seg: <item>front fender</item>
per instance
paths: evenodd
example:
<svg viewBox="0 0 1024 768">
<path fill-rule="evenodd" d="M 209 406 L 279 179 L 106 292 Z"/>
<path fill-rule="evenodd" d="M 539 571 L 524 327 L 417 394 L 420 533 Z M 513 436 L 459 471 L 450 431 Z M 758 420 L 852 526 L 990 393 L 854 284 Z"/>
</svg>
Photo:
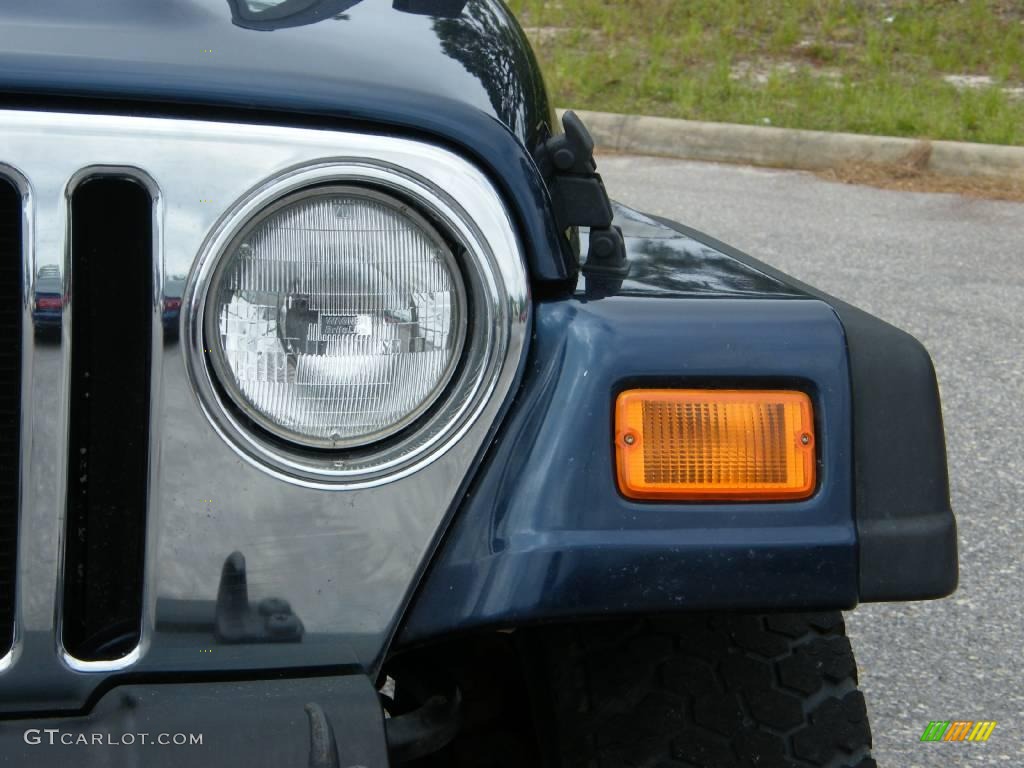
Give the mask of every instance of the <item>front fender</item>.
<svg viewBox="0 0 1024 768">
<path fill-rule="evenodd" d="M 931 361 L 916 339 L 693 231 L 618 207 L 616 221 L 624 227 L 634 271 L 615 296 L 597 299 L 582 290 L 569 299 L 537 303 L 532 351 L 521 390 L 408 613 L 398 642 L 413 643 L 457 629 L 566 618 L 703 609 L 846 609 L 863 600 L 917 599 L 948 594 L 956 587 L 956 536 L 949 504 L 941 416 Z M 820 485 L 806 501 L 762 503 L 673 503 L 632 501 L 619 494 L 615 479 L 612 410 L 618 392 L 637 385 L 801 388 L 812 396 L 817 420 Z"/>
<path fill-rule="evenodd" d="M 527 382 L 420 595 L 405 631 L 413 635 L 443 632 L 445 624 L 512 623 L 534 618 L 696 608 L 853 605 L 857 599 L 856 537 L 852 509 L 849 382 L 842 328 L 829 306 L 814 300 L 663 299 L 620 297 L 590 302 L 576 298 L 537 306 L 534 349 Z M 683 385 L 800 386 L 815 400 L 822 465 L 819 491 L 807 502 L 762 504 L 679 504 L 630 501 L 616 488 L 611 406 L 619 390 L 645 383 Z"/>
</svg>

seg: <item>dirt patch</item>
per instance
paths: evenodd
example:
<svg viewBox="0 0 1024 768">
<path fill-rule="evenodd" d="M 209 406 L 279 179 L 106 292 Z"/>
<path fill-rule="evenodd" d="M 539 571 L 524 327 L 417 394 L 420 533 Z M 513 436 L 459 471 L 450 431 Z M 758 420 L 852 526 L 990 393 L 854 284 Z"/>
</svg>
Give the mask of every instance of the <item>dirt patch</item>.
<svg viewBox="0 0 1024 768">
<path fill-rule="evenodd" d="M 555 44 L 565 44 L 565 38 L 569 38 L 577 43 L 581 41 L 597 43 L 603 41 L 603 34 L 598 30 L 589 29 L 578 27 L 566 27 L 546 26 L 544 27 L 524 27 L 523 30 L 533 45 L 540 47 L 549 46 Z"/>
<path fill-rule="evenodd" d="M 545 45 L 556 41 L 570 31 L 568 28 L 554 27 L 524 27 L 523 30 L 533 44 L 537 45 Z"/>
<path fill-rule="evenodd" d="M 938 174 L 926 170 L 930 153 L 930 146 L 923 142 L 898 163 L 881 164 L 862 162 L 848 162 L 834 168 L 817 171 L 815 175 L 828 181 L 910 192 L 958 194 L 974 198 L 1016 202 L 1024 202 L 1024 180 L 992 179 L 977 177 L 961 177 Z M 594 154 L 598 157 L 627 157 L 631 154 L 599 147 Z"/>
<path fill-rule="evenodd" d="M 861 162 L 847 162 L 835 168 L 819 171 L 816 175 L 827 180 L 851 184 L 858 184 L 903 191 L 958 194 L 970 197 L 1020 202 L 1024 202 L 1024 181 L 977 177 L 961 177 L 938 174 L 927 170 L 931 147 L 927 142 L 923 142 L 899 162 L 884 164 Z"/>
<path fill-rule="evenodd" d="M 773 77 L 783 78 L 796 76 L 800 71 L 818 78 L 838 83 L 842 77 L 842 73 L 836 68 L 815 65 L 810 66 L 789 60 L 770 60 L 765 59 L 756 61 L 742 60 L 732 65 L 730 72 L 730 80 L 744 80 L 753 84 L 762 86 L 768 84 Z"/>
<path fill-rule="evenodd" d="M 979 90 L 989 88 L 997 88 L 1009 97 L 1016 99 L 1024 98 L 1024 85 L 1018 85 L 1014 84 L 999 86 L 993 77 L 986 75 L 959 74 L 944 75 L 942 79 L 959 90 Z"/>
</svg>

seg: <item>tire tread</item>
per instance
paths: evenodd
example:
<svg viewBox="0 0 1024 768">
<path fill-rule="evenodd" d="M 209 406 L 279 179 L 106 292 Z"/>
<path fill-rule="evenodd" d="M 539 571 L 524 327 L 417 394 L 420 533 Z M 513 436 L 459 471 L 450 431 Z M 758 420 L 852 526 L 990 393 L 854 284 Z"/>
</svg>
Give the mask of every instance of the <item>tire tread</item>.
<svg viewBox="0 0 1024 768">
<path fill-rule="evenodd" d="M 857 669 L 840 612 L 791 614 L 705 614 L 545 629 L 538 646 L 545 663 L 561 765 L 573 768 L 877 768 L 870 754 L 871 738 L 864 699 L 857 687 Z"/>
</svg>

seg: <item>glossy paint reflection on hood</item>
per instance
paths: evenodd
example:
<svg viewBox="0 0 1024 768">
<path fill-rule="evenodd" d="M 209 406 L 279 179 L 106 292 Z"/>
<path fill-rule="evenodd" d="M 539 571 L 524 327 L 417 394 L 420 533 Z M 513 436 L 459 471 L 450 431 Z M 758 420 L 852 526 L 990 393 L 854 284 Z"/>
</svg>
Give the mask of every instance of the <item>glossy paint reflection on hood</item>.
<svg viewBox="0 0 1024 768">
<path fill-rule="evenodd" d="M 284 82 L 301 78 L 308 89 L 328 88 L 342 109 L 351 95 L 374 91 L 393 100 L 411 99 L 435 104 L 437 109 L 469 108 L 499 119 L 531 150 L 549 126 L 550 110 L 540 74 L 527 40 L 509 11 L 497 0 L 181 0 L 171 3 L 142 3 L 135 0 L 111 0 L 101 4 L 56 0 L 41 5 L 33 0 L 7 0 L 0 9 L 0 21 L 6 32 L 0 59 L 0 90 L 108 94 L 120 84 L 123 97 L 144 89 L 153 98 L 181 98 L 204 94 L 206 102 L 241 90 L 260 91 L 259 105 L 270 107 L 289 92 Z"/>
<path fill-rule="evenodd" d="M 293 26 L 300 26 L 331 18 L 347 20 L 344 13 L 365 0 L 227 0 L 231 8 L 233 23 L 250 29 L 270 30 Z M 436 17 L 457 18 L 462 13 L 469 0 L 394 0 L 393 9 L 403 12 Z"/>
<path fill-rule="evenodd" d="M 698 233 L 689 234 L 682 229 L 613 201 L 614 224 L 622 229 L 631 269 L 627 278 L 615 284 L 612 290 L 604 290 L 602 295 L 663 296 L 733 298 L 806 298 L 805 294 L 774 277 L 700 239 Z M 578 288 L 578 294 L 589 296 L 586 276 L 581 272 Z M 585 230 L 581 233 L 582 253 L 587 251 L 587 234 Z"/>
<path fill-rule="evenodd" d="M 130 114 L 166 114 L 165 105 L 186 117 L 196 108 L 221 112 L 227 119 L 282 123 L 313 119 L 356 130 L 410 134 L 454 148 L 484 168 L 501 189 L 520 224 L 533 280 L 564 285 L 575 274 L 575 256 L 551 215 L 549 194 L 531 156 L 551 134 L 552 114 L 540 71 L 523 31 L 501 0 L 182 0 L 154 3 L 125 0 L 85 3 L 75 0 L 5 0 L 0 6 L 0 28 L 5 32 L 0 52 L 0 101 L 16 108 L 65 108 Z M 70 98 L 89 99 L 87 104 L 65 101 Z"/>
</svg>

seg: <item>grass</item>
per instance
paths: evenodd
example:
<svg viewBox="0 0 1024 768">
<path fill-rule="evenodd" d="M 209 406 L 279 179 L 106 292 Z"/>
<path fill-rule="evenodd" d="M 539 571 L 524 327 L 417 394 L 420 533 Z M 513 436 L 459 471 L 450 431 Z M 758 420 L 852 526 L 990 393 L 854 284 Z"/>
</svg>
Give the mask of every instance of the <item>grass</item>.
<svg viewBox="0 0 1024 768">
<path fill-rule="evenodd" d="M 557 105 L 583 109 L 799 128 L 1016 145 L 1024 145 L 1024 1 L 1015 0 L 507 0 L 533 40 Z M 955 87 L 944 76 L 987 76 L 992 82 L 981 87 Z"/>
</svg>

